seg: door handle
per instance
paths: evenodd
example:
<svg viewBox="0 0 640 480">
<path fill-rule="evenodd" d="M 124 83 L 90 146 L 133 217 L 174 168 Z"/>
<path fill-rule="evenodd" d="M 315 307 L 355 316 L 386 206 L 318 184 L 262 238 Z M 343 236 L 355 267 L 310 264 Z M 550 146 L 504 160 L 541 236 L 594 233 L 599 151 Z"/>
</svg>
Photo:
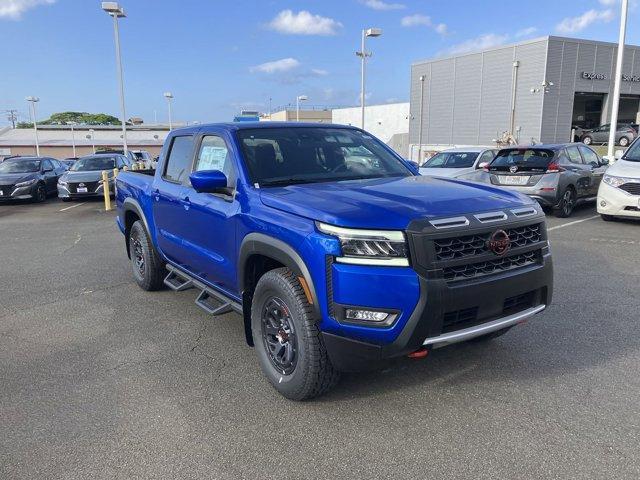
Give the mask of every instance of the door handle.
<svg viewBox="0 0 640 480">
<path fill-rule="evenodd" d="M 155 189 L 152 193 L 152 198 L 157 201 L 161 200 L 160 199 L 160 194 L 159 189 Z"/>
<path fill-rule="evenodd" d="M 179 201 L 183 206 L 187 211 L 190 208 L 191 204 L 189 197 L 190 196 L 183 196 L 185 197 L 181 197 Z"/>
</svg>

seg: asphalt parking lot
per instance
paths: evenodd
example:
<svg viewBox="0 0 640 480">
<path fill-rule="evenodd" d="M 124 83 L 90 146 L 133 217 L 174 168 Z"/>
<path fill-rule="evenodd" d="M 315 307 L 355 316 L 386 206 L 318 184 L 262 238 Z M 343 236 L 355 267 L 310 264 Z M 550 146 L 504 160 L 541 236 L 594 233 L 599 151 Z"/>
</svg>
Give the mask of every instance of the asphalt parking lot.
<svg viewBox="0 0 640 480">
<path fill-rule="evenodd" d="M 0 478 L 261 478 L 640 478 L 640 334 L 638 327 L 640 268 L 640 222 L 605 223 L 596 216 L 594 206 L 579 208 L 571 219 L 548 218 L 556 271 L 554 303 L 546 312 L 489 344 L 463 344 L 432 352 L 425 361 L 402 361 L 383 372 L 345 375 L 339 387 L 317 401 L 302 403 L 289 402 L 273 390 L 262 376 L 252 350 L 244 344 L 242 324 L 237 314 L 211 319 L 194 304 L 194 292 L 142 292 L 133 281 L 113 213 L 105 213 L 100 202 L 68 204 L 50 200 L 45 204 L 0 205 L 0 289 Z"/>
</svg>

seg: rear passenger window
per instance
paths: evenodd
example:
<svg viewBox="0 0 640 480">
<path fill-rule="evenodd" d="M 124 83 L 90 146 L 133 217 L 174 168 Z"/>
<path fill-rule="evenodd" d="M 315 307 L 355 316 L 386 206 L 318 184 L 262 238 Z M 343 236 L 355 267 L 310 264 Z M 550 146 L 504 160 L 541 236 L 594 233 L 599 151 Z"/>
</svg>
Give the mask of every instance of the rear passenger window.
<svg viewBox="0 0 640 480">
<path fill-rule="evenodd" d="M 175 136 L 171 145 L 163 178 L 169 181 L 177 183 L 185 183 L 191 170 L 193 143 L 193 136 Z"/>
<path fill-rule="evenodd" d="M 235 183 L 235 178 L 233 166 L 227 146 L 225 142 L 221 137 L 214 135 L 209 135 L 203 137 L 196 161 L 194 171 L 207 170 L 217 170 L 221 171 L 227 176 L 228 182 L 228 186 L 232 187 Z"/>
<path fill-rule="evenodd" d="M 570 162 L 576 164 L 581 164 L 583 163 L 582 158 L 579 151 L 578 151 L 577 147 L 569 147 L 566 149 Z"/>
</svg>

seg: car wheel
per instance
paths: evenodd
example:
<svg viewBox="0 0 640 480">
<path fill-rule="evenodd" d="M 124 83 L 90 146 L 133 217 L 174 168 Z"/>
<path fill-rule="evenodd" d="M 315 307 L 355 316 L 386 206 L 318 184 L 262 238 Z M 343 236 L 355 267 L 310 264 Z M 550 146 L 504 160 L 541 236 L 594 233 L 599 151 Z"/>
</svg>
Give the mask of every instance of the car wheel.
<svg viewBox="0 0 640 480">
<path fill-rule="evenodd" d="M 473 338 L 468 341 L 471 343 L 480 343 L 492 340 L 501 336 L 507 333 L 512 327 L 508 327 L 500 330 L 483 335 Z"/>
<path fill-rule="evenodd" d="M 45 187 L 43 184 L 38 184 L 35 191 L 34 196 L 34 201 L 38 203 L 42 203 L 46 201 L 47 195 Z"/>
<path fill-rule="evenodd" d="M 564 192 L 560 201 L 555 211 L 555 215 L 560 218 L 566 218 L 570 216 L 575 206 L 576 200 L 576 192 L 572 187 L 568 187 Z"/>
<path fill-rule="evenodd" d="M 330 362 L 314 313 L 313 307 L 308 301 L 302 286 L 292 271 L 284 267 L 266 272 L 260 279 L 254 293 L 251 309 L 251 324 L 255 347 L 261 369 L 274 388 L 285 397 L 294 400 L 306 400 L 323 394 L 333 387 L 339 379 L 339 373 Z"/>
<path fill-rule="evenodd" d="M 629 144 L 630 143 L 628 138 L 626 137 L 621 137 L 619 141 L 619 146 L 623 147 L 627 147 Z"/>
<path fill-rule="evenodd" d="M 601 217 L 603 221 L 610 222 L 615 220 L 615 217 L 610 215 L 602 214 L 601 213 Z"/>
<path fill-rule="evenodd" d="M 591 136 L 587 135 L 582 138 L 582 143 L 586 145 L 591 145 L 593 142 L 593 140 Z"/>
<path fill-rule="evenodd" d="M 134 278 L 137 284 L 144 290 L 151 291 L 160 290 L 164 285 L 164 279 L 166 271 L 160 258 L 152 244 L 143 225 L 140 221 L 136 221 L 131 228 L 129 236 L 129 254 Z"/>
<path fill-rule="evenodd" d="M 72 199 L 67 197 L 63 197 L 61 198 L 63 202 L 70 202 L 71 200 Z"/>
</svg>

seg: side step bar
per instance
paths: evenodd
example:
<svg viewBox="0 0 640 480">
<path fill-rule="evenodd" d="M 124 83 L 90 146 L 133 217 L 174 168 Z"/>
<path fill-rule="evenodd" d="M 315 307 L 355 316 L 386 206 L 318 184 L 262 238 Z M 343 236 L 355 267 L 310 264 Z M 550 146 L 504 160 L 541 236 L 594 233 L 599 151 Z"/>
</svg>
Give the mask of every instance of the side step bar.
<svg viewBox="0 0 640 480">
<path fill-rule="evenodd" d="M 175 291 L 182 291 L 192 288 L 196 288 L 201 291 L 195 301 L 196 305 L 203 309 L 208 313 L 215 316 L 222 315 L 234 311 L 242 315 L 243 310 L 241 304 L 220 292 L 214 290 L 173 265 L 167 264 L 166 267 L 169 273 L 163 282 L 170 288 Z"/>
</svg>

